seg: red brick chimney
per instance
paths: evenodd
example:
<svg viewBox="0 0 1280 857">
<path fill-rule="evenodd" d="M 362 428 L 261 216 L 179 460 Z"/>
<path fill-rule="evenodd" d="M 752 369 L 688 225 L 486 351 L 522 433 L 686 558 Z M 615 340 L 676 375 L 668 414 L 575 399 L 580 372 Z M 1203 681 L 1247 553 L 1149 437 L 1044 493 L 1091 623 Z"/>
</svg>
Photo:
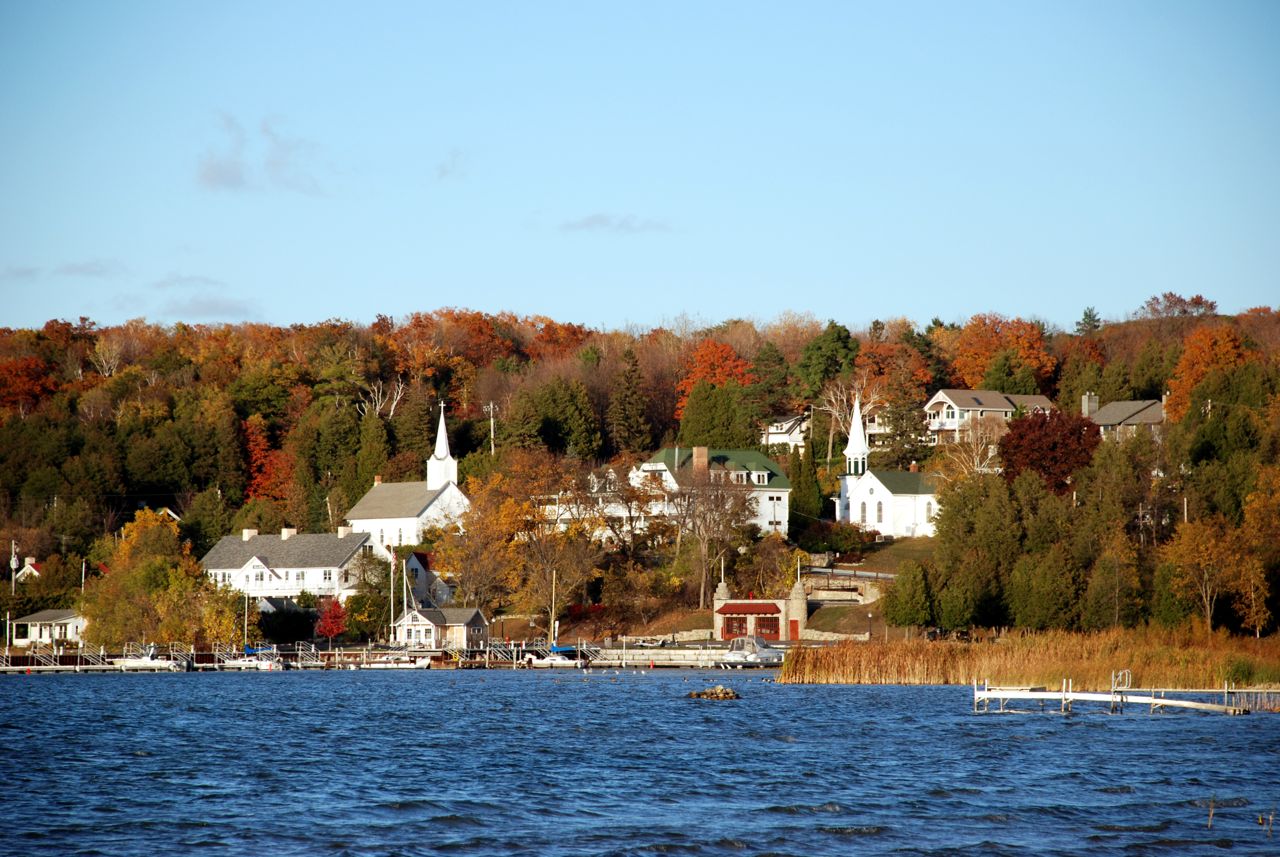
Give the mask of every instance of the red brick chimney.
<svg viewBox="0 0 1280 857">
<path fill-rule="evenodd" d="M 693 448 L 693 472 L 695 479 L 706 479 L 709 469 L 709 448 L 704 446 L 697 446 Z"/>
</svg>

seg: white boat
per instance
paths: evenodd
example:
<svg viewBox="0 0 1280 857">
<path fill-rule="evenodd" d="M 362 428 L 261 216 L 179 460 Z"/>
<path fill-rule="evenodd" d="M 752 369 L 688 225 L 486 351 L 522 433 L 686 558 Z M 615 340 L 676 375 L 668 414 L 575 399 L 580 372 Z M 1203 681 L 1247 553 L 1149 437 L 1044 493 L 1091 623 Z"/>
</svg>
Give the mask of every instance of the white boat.
<svg viewBox="0 0 1280 857">
<path fill-rule="evenodd" d="M 156 644 L 150 644 L 141 654 L 113 659 L 112 664 L 124 671 L 177 671 L 182 669 L 182 665 L 173 659 L 158 657 Z"/>
<path fill-rule="evenodd" d="M 221 668 L 246 671 L 250 670 L 273 671 L 283 670 L 284 666 L 282 662 L 271 660 L 257 655 L 248 655 L 240 657 L 229 659 L 222 662 Z"/>
<path fill-rule="evenodd" d="M 716 661 L 716 666 L 722 668 L 753 668 L 780 667 L 784 659 L 784 652 L 757 636 L 750 637 L 739 637 L 732 640 L 728 650 L 723 657 Z"/>
<path fill-rule="evenodd" d="M 544 656 L 533 654 L 527 654 L 524 659 L 525 667 L 533 669 L 562 668 L 580 668 L 586 665 L 585 659 L 579 658 L 571 659 L 558 652 L 553 652 Z"/>
<path fill-rule="evenodd" d="M 385 655 L 373 659 L 362 666 L 368 669 L 427 669 L 431 665 L 428 658 L 415 659 L 405 655 Z"/>
</svg>

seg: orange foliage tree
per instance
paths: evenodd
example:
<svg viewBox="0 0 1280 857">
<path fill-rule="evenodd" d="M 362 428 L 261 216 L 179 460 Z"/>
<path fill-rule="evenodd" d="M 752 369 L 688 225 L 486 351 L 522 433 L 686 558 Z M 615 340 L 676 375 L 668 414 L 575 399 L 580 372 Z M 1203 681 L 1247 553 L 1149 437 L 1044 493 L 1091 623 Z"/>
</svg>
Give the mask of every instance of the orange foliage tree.
<svg viewBox="0 0 1280 857">
<path fill-rule="evenodd" d="M 738 355 L 731 346 L 707 338 L 700 343 L 689 358 L 687 374 L 676 385 L 678 397 L 675 413 L 676 419 L 681 419 L 689 394 L 700 381 L 705 381 L 714 387 L 719 387 L 730 381 L 735 381 L 743 386 L 749 386 L 755 382 L 750 363 Z"/>
<path fill-rule="evenodd" d="M 1232 369 L 1252 359 L 1252 353 L 1248 351 L 1238 333 L 1228 324 L 1196 328 L 1186 336 L 1181 357 L 1169 382 L 1169 393 L 1165 408 L 1166 417 L 1176 423 L 1185 416 L 1189 407 L 1192 392 L 1212 371 Z"/>
<path fill-rule="evenodd" d="M 978 388 L 995 357 L 1003 352 L 1013 351 L 1021 364 L 1030 368 L 1041 384 L 1053 371 L 1056 361 L 1048 352 L 1041 327 L 1035 323 L 1016 318 L 1009 319 L 996 313 L 974 315 L 961 330 L 955 344 L 954 369 L 961 382 L 970 388 Z"/>
</svg>

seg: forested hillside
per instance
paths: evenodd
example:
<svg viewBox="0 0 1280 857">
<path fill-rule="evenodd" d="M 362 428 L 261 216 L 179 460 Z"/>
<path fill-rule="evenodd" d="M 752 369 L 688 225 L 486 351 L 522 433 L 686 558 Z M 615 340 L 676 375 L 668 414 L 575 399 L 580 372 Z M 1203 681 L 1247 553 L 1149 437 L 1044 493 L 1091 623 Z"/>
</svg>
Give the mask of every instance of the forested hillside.
<svg viewBox="0 0 1280 857">
<path fill-rule="evenodd" d="M 886 319 L 860 329 L 807 316 L 786 316 L 764 323 L 733 319 L 706 328 L 685 321 L 649 330 L 602 331 L 544 318 L 444 309 L 366 324 L 336 320 L 308 326 L 150 324 L 140 319 L 116 326 L 54 320 L 37 330 L 0 329 L 0 537 L 78 577 L 81 557 L 105 562 L 111 545 L 99 537 L 119 531 L 141 506 L 174 508 L 195 557 L 234 528 L 334 530 L 377 475 L 389 480 L 422 479 L 442 401 L 468 493 L 515 452 L 582 467 L 651 451 L 661 445 L 757 446 L 764 419 L 812 410 L 813 486 L 798 478 L 793 502 L 802 528 L 829 508 L 818 490 L 832 491 L 854 391 L 878 408 L 889 431 L 872 464 L 899 468 L 918 460 L 946 481 L 936 567 L 913 570 L 919 593 L 904 618 L 949 624 L 1013 622 L 1034 627 L 1100 625 L 1218 610 L 1254 597 L 1255 607 L 1230 613 L 1237 628 L 1270 628 L 1268 587 L 1280 566 L 1280 362 L 1280 315 L 1266 307 L 1222 317 L 1211 300 L 1167 294 L 1153 298 L 1124 320 L 1103 321 L 1089 308 L 1071 332 L 1034 321 L 981 313 L 962 324 Z M 1081 394 L 1094 391 L 1102 401 L 1168 397 L 1163 441 L 1102 445 L 1062 480 L 1047 475 L 1057 453 L 1048 448 L 1018 473 L 975 475 L 919 441 L 922 403 L 944 386 L 1046 394 L 1066 413 L 1079 414 Z M 1221 565 L 1220 606 L 1202 586 L 1160 585 L 1159 574 L 1193 578 Z M 1212 558 L 1215 549 L 1252 557 L 1257 569 Z M 800 458 L 778 457 L 793 472 Z"/>
</svg>

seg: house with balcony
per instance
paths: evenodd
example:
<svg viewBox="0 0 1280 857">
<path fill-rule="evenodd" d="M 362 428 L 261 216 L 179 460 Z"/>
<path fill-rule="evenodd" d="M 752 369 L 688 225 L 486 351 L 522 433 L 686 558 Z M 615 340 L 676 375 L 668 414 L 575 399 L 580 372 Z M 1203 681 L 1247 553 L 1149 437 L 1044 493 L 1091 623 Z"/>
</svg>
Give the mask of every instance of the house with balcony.
<svg viewBox="0 0 1280 857">
<path fill-rule="evenodd" d="M 1046 412 L 1054 408 L 1052 402 L 1043 395 L 1008 394 L 995 391 L 979 390 L 943 389 L 934 394 L 925 405 L 927 435 L 931 444 L 954 442 L 959 439 L 961 432 L 978 420 L 988 416 L 995 416 L 1007 422 L 1018 412 Z"/>
<path fill-rule="evenodd" d="M 319 596 L 332 596 L 343 602 L 356 592 L 357 578 L 352 565 L 370 540 L 368 534 L 354 532 L 348 527 L 339 527 L 337 534 L 298 534 L 296 529 L 284 528 L 279 535 L 260 535 L 255 529 L 244 529 L 241 534 L 225 536 L 199 561 L 214 584 L 232 588 L 255 598 L 295 598 L 304 591 Z"/>
<path fill-rule="evenodd" d="M 383 560 L 392 560 L 395 547 L 420 544 L 423 528 L 455 525 L 470 508 L 470 502 L 458 486 L 457 462 L 450 452 L 442 403 L 434 453 L 427 463 L 427 480 L 384 484 L 380 477 L 375 477 L 373 486 L 347 514 L 347 520 L 353 531 L 368 534 L 372 551 Z"/>
</svg>

